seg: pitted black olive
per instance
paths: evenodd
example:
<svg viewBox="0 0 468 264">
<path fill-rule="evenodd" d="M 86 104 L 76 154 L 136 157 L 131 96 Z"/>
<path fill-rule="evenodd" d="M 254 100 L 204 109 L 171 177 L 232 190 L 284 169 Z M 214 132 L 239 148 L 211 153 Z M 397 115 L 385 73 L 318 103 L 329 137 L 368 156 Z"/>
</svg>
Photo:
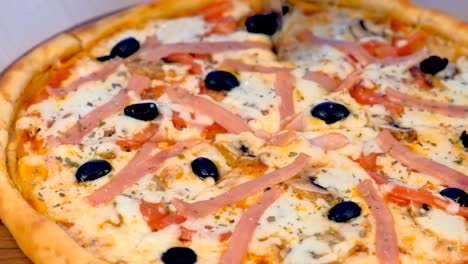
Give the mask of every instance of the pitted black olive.
<svg viewBox="0 0 468 264">
<path fill-rule="evenodd" d="M 197 256 L 195 252 L 191 249 L 186 247 L 174 247 L 167 250 L 167 251 L 162 254 L 161 259 L 164 264 L 193 264 L 197 262 Z"/>
<path fill-rule="evenodd" d="M 229 72 L 225 71 L 212 71 L 206 76 L 205 81 L 205 85 L 208 89 L 216 91 L 229 91 L 236 87 L 240 85 L 240 84 L 236 76 Z"/>
<path fill-rule="evenodd" d="M 444 58 L 441 58 L 437 56 L 431 56 L 427 58 L 420 62 L 420 68 L 422 72 L 429 74 L 434 75 L 441 71 L 445 69 L 448 64 L 448 59 Z"/>
<path fill-rule="evenodd" d="M 112 167 L 110 163 L 104 160 L 91 160 L 81 165 L 78 169 L 75 176 L 78 182 L 83 182 L 92 181 L 102 177 L 108 174 L 112 169 Z"/>
<path fill-rule="evenodd" d="M 344 201 L 342 202 L 337 204 L 329 210 L 328 215 L 328 219 L 339 223 L 347 222 L 354 218 L 358 217 L 361 213 L 361 208 L 355 203 L 351 201 Z"/>
<path fill-rule="evenodd" d="M 191 162 L 191 166 L 193 173 L 203 180 L 207 178 L 207 177 L 211 177 L 216 181 L 217 181 L 219 177 L 219 173 L 217 168 L 213 161 L 204 157 L 201 157 L 197 158 Z"/>
<path fill-rule="evenodd" d="M 440 192 L 441 195 L 450 199 L 465 207 L 468 206 L 468 194 L 464 191 L 460 189 L 456 188 L 446 188 Z"/>
<path fill-rule="evenodd" d="M 311 111 L 311 115 L 322 120 L 327 124 L 332 124 L 341 120 L 345 119 L 350 113 L 348 109 L 343 105 L 338 103 L 332 102 L 324 102 L 315 106 Z"/>
<path fill-rule="evenodd" d="M 465 131 L 464 130 L 460 136 L 460 138 L 462 145 L 466 148 L 468 148 L 468 133 Z"/>
<path fill-rule="evenodd" d="M 135 38 L 131 37 L 124 39 L 117 43 L 112 49 L 109 55 L 98 57 L 97 60 L 102 62 L 116 57 L 126 58 L 138 51 L 140 47 L 140 43 Z"/>
<path fill-rule="evenodd" d="M 247 29 L 248 32 L 255 33 L 259 33 L 267 35 L 272 35 L 276 32 L 279 27 L 279 19 L 280 19 L 278 14 L 274 12 L 266 14 L 258 14 L 251 16 L 246 20 L 245 25 Z"/>
<path fill-rule="evenodd" d="M 139 120 L 148 121 L 154 120 L 159 114 L 158 108 L 157 108 L 156 104 L 152 103 L 140 103 L 136 104 L 130 105 L 124 108 L 124 113 L 125 115 Z"/>
<path fill-rule="evenodd" d="M 288 5 L 283 5 L 282 8 L 282 14 L 285 15 L 289 13 L 290 9 Z"/>
</svg>

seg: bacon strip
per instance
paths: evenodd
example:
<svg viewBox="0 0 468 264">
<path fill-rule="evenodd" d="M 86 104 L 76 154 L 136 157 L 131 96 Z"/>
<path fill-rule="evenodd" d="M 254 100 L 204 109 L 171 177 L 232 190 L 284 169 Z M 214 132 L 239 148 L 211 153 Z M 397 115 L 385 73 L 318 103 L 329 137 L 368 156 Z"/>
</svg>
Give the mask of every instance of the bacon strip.
<svg viewBox="0 0 468 264">
<path fill-rule="evenodd" d="M 399 253 L 397 237 L 395 230 L 395 224 L 392 215 L 385 202 L 374 185 L 370 180 L 366 180 L 358 185 L 358 190 L 368 205 L 370 210 L 376 221 L 376 235 L 375 239 L 377 256 L 381 263 L 389 264 L 394 263 L 399 263 Z"/>
<path fill-rule="evenodd" d="M 344 147 L 349 144 L 349 138 L 344 135 L 340 133 L 334 132 L 316 137 L 309 140 L 311 144 L 312 144 L 321 148 L 325 150 L 336 150 Z"/>
<path fill-rule="evenodd" d="M 170 55 L 176 53 L 204 54 L 210 54 L 228 51 L 242 50 L 247 49 L 259 48 L 268 49 L 272 47 L 269 43 L 261 42 L 256 42 L 248 41 L 244 42 L 228 41 L 223 41 L 221 42 L 202 42 L 182 43 L 178 43 L 162 45 L 156 46 L 155 48 L 144 50 L 142 50 L 139 56 L 144 60 L 153 61 L 157 61 Z"/>
<path fill-rule="evenodd" d="M 280 108 L 279 108 L 281 120 L 283 121 L 294 114 L 294 106 L 293 93 L 295 81 L 295 77 L 288 71 L 280 71 L 276 73 L 275 86 L 276 91 L 277 95 L 281 98 Z"/>
<path fill-rule="evenodd" d="M 456 105 L 438 102 L 436 101 L 423 99 L 412 96 L 398 91 L 391 88 L 386 88 L 385 92 L 388 98 L 393 101 L 407 106 L 412 106 L 420 110 L 429 111 L 453 117 L 459 117 L 461 118 L 468 117 L 468 106 L 462 105 Z"/>
<path fill-rule="evenodd" d="M 104 80 L 112 74 L 117 70 L 121 63 L 115 61 L 106 64 L 100 70 L 91 73 L 76 80 L 71 83 L 66 87 L 60 88 L 47 88 L 47 92 L 51 95 L 59 97 L 62 97 L 71 92 L 75 91 L 83 84 L 88 82 L 100 80 Z"/>
<path fill-rule="evenodd" d="M 149 86 L 150 80 L 145 76 L 134 74 L 129 79 L 127 87 L 121 91 L 108 102 L 93 110 L 79 120 L 71 127 L 65 131 L 58 141 L 64 144 L 77 144 L 81 142 L 82 138 L 98 126 L 104 119 L 109 117 L 119 111 L 132 100 L 128 94 L 128 91 L 132 90 L 141 93 L 145 88 Z"/>
<path fill-rule="evenodd" d="M 230 59 L 225 59 L 220 65 L 220 67 L 223 67 L 233 69 L 239 71 L 257 72 L 262 73 L 276 73 L 280 71 L 288 71 L 293 69 L 291 68 L 284 67 L 270 66 L 259 65 L 247 64 L 245 63 L 240 60 Z"/>
<path fill-rule="evenodd" d="M 307 41 L 314 44 L 321 45 L 327 45 L 332 46 L 344 53 L 349 55 L 353 58 L 360 64 L 363 66 L 367 65 L 375 61 L 375 59 L 372 55 L 367 52 L 367 50 L 357 43 L 343 41 L 331 39 L 322 38 L 315 35 L 308 29 L 304 29 L 298 33 L 299 39 L 303 41 Z"/>
<path fill-rule="evenodd" d="M 252 238 L 260 218 L 268 207 L 281 196 L 281 190 L 274 188 L 264 192 L 261 198 L 244 213 L 235 228 L 230 239 L 229 244 L 222 256 L 220 263 L 223 264 L 228 264 L 241 263 L 243 257 L 247 253 L 250 241 Z"/>
<path fill-rule="evenodd" d="M 115 175 L 103 186 L 98 189 L 92 194 L 86 198 L 90 204 L 94 206 L 111 201 L 114 197 L 123 192 L 123 191 L 137 182 L 144 176 L 159 169 L 167 159 L 178 155 L 186 149 L 191 147 L 199 143 L 199 141 L 192 140 L 190 141 L 186 141 L 180 142 L 166 149 L 161 151 L 154 155 L 150 155 L 155 149 L 154 143 L 149 142 L 144 144 L 140 149 L 133 157 L 126 166 Z"/>
<path fill-rule="evenodd" d="M 388 154 L 406 166 L 414 170 L 424 173 L 441 180 L 446 184 L 463 189 L 468 189 L 468 176 L 439 163 L 435 162 L 407 149 L 404 145 L 397 141 L 393 136 L 389 130 L 382 130 L 376 138 L 376 141 L 382 151 Z"/>
<path fill-rule="evenodd" d="M 330 77 L 326 74 L 319 72 L 311 71 L 307 71 L 303 77 L 303 79 L 315 82 L 321 85 L 322 87 L 331 92 L 336 91 L 339 86 L 339 82 L 335 79 Z"/>
<path fill-rule="evenodd" d="M 301 153 L 291 164 L 275 171 L 264 175 L 253 180 L 246 182 L 235 187 L 229 191 L 205 201 L 200 201 L 193 203 L 187 203 L 179 199 L 175 199 L 171 202 L 177 209 L 179 214 L 189 218 L 197 218 L 205 216 L 225 206 L 236 203 L 265 189 L 287 180 L 291 178 L 301 171 L 308 163 L 310 158 L 307 154 Z"/>
<path fill-rule="evenodd" d="M 208 99 L 198 96 L 193 95 L 186 91 L 182 89 L 177 87 L 169 88 L 166 92 L 169 97 L 173 102 L 185 105 L 189 105 L 195 110 L 200 113 L 206 115 L 210 117 L 217 123 L 226 129 L 230 133 L 238 134 L 247 131 L 252 132 L 249 126 L 241 118 Z"/>
</svg>

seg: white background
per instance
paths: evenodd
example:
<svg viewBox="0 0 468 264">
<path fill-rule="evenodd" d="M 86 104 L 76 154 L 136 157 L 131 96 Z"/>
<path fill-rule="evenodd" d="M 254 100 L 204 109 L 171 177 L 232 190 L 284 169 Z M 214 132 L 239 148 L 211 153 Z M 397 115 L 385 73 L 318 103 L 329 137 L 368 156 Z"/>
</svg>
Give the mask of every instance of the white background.
<svg viewBox="0 0 468 264">
<path fill-rule="evenodd" d="M 124 7 L 147 1 L 149 0 L 21 0 L 1 0 L 0 29 L 0 72 L 22 54 L 39 43 L 59 32 L 67 29 L 74 25 L 102 14 L 120 9 Z M 412 0 L 422 6 L 437 8 L 458 16 L 468 21 L 468 0 Z M 172 0 L 175 1 L 191 1 L 189 0 Z M 375 1 L 387 1 L 385 0 L 372 0 Z"/>
</svg>

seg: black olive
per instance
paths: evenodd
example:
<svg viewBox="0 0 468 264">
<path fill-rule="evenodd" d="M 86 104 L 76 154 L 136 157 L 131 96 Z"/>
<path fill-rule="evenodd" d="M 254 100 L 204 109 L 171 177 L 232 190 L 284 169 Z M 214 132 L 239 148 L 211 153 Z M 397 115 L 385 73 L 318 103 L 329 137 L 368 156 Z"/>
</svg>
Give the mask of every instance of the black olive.
<svg viewBox="0 0 468 264">
<path fill-rule="evenodd" d="M 229 91 L 236 87 L 240 85 L 240 84 L 236 76 L 229 72 L 225 71 L 212 71 L 206 76 L 205 81 L 205 86 L 209 89 L 216 91 Z"/>
<path fill-rule="evenodd" d="M 460 205 L 465 207 L 468 206 L 468 194 L 464 191 L 460 189 L 456 188 L 446 188 L 440 192 L 441 195 L 450 199 L 460 204 Z"/>
<path fill-rule="evenodd" d="M 312 177 L 310 177 L 308 178 L 311 184 L 321 189 L 326 190 L 327 190 L 326 188 L 320 185 L 315 182 L 316 178 Z"/>
<path fill-rule="evenodd" d="M 465 131 L 463 131 L 460 137 L 460 139 L 462 143 L 462 145 L 466 148 L 468 148 L 468 133 Z"/>
<path fill-rule="evenodd" d="M 98 61 L 103 62 L 113 58 L 115 57 L 108 55 L 104 55 L 106 56 L 103 56 L 96 58 Z"/>
<path fill-rule="evenodd" d="M 110 53 L 110 57 L 114 57 L 118 56 L 122 58 L 126 58 L 135 53 L 140 48 L 140 44 L 139 43 L 135 38 L 131 37 L 124 39 L 117 43 L 112 49 Z"/>
<path fill-rule="evenodd" d="M 110 163 L 104 160 L 91 160 L 81 165 L 78 169 L 75 176 L 76 176 L 77 181 L 80 182 L 92 181 L 102 177 L 108 174 L 112 169 L 112 167 Z"/>
<path fill-rule="evenodd" d="M 327 124 L 332 124 L 338 121 L 345 119 L 350 113 L 348 109 L 343 105 L 338 103 L 332 102 L 324 102 L 315 106 L 311 111 L 311 115 L 322 120 Z"/>
<path fill-rule="evenodd" d="M 429 205 L 425 203 L 422 205 L 422 207 L 425 211 L 429 211 L 430 209 Z"/>
<path fill-rule="evenodd" d="M 285 15 L 288 13 L 289 13 L 290 9 L 289 7 L 290 6 L 284 5 L 282 7 L 282 14 Z"/>
<path fill-rule="evenodd" d="M 167 250 L 167 251 L 162 254 L 161 259 L 164 264 L 193 264 L 197 262 L 197 255 L 192 249 L 184 247 L 174 247 Z"/>
<path fill-rule="evenodd" d="M 130 105 L 124 108 L 124 113 L 125 115 L 139 120 L 148 121 L 154 120 L 159 114 L 158 108 L 157 108 L 156 104 L 152 103 L 140 103 L 136 104 Z"/>
<path fill-rule="evenodd" d="M 423 73 L 431 74 L 434 75 L 441 71 L 445 69 L 448 64 L 448 59 L 444 58 L 441 58 L 437 56 L 431 56 L 427 58 L 420 62 L 420 68 Z"/>
<path fill-rule="evenodd" d="M 197 158 L 191 162 L 191 166 L 193 173 L 197 175 L 199 178 L 203 180 L 208 177 L 212 177 L 216 182 L 218 180 L 219 176 L 218 170 L 214 162 L 209 159 L 202 157 L 198 157 L 200 158 Z"/>
<path fill-rule="evenodd" d="M 243 145 L 241 145 L 241 151 L 244 153 L 248 153 L 249 150 L 248 147 L 247 147 Z"/>
<path fill-rule="evenodd" d="M 248 32 L 255 33 L 259 33 L 272 36 L 277 30 L 279 26 L 279 17 L 277 13 L 273 12 L 272 13 L 264 14 L 258 14 L 251 16 L 246 20 L 245 25 L 247 29 Z"/>
<path fill-rule="evenodd" d="M 354 218 L 358 217 L 361 213 L 361 208 L 355 203 L 351 201 L 344 201 L 342 202 L 337 204 L 329 210 L 328 215 L 328 219 L 338 223 L 347 222 Z"/>
</svg>

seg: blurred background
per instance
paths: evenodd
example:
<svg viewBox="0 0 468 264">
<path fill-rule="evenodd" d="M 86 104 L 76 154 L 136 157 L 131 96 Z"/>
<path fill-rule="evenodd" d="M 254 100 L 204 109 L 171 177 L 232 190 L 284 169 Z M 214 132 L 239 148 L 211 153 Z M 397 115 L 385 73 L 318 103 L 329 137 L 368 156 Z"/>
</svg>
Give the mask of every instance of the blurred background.
<svg viewBox="0 0 468 264">
<path fill-rule="evenodd" d="M 2 9 L 0 19 L 0 39 L 2 43 L 0 46 L 0 72 L 16 59 L 32 47 L 52 36 L 57 33 L 66 30 L 72 26 L 100 15 L 107 13 L 129 6 L 145 2 L 149 2 L 151 0 L 21 0 L 2 0 Z M 468 13 L 467 0 L 411 0 L 414 2 L 426 7 L 439 9 L 468 21 Z M 173 0 L 176 1 L 190 1 L 188 0 Z"/>
</svg>

